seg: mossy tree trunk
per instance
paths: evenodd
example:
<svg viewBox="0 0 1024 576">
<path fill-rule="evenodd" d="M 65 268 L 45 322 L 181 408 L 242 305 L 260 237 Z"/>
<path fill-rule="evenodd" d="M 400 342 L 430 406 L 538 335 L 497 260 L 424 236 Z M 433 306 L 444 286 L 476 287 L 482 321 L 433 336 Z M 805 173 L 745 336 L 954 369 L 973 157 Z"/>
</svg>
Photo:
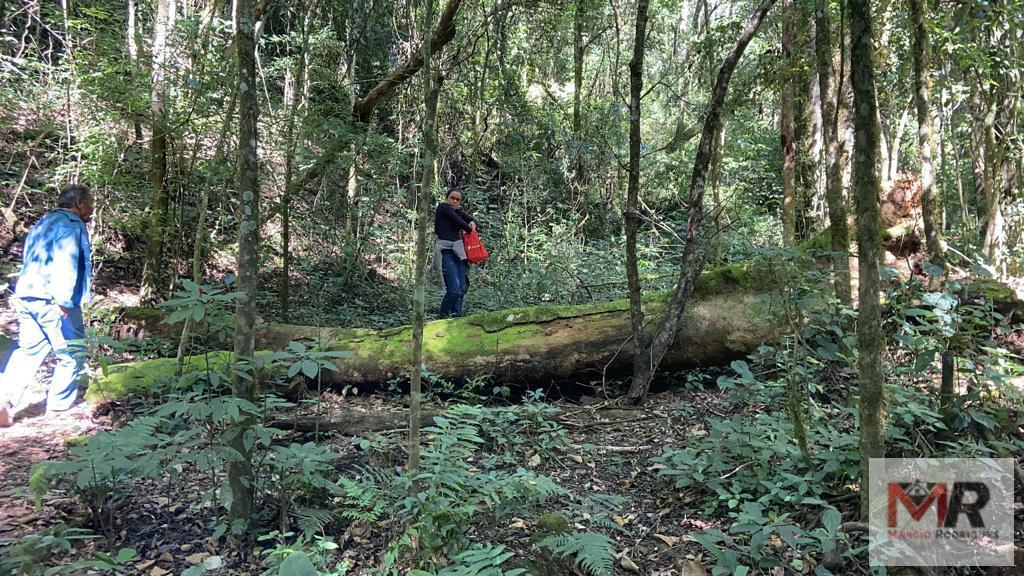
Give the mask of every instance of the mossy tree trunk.
<svg viewBox="0 0 1024 576">
<path fill-rule="evenodd" d="M 914 72 L 915 103 L 918 132 L 920 171 L 923 191 L 921 201 L 926 246 L 929 261 L 941 271 L 938 275 L 929 273 L 931 289 L 940 289 L 947 273 L 946 260 L 940 236 L 941 224 L 937 221 L 940 217 L 933 165 L 933 155 L 934 147 L 932 113 L 930 104 L 931 90 L 931 51 L 928 27 L 926 23 L 928 8 L 926 0 L 908 0 L 912 29 L 912 52 Z M 941 380 L 939 394 L 939 410 L 948 425 L 952 425 L 955 417 L 955 360 L 953 352 L 947 349 L 941 355 Z"/>
<path fill-rule="evenodd" d="M 715 137 L 720 129 L 722 109 L 730 80 L 738 62 L 750 41 L 756 33 L 775 0 L 764 0 L 755 11 L 743 32 L 724 60 L 714 84 L 694 162 L 690 186 L 689 213 L 684 249 L 682 254 L 678 281 L 663 318 L 655 329 L 645 356 L 645 362 L 650 362 L 650 371 L 646 379 L 640 380 L 635 378 L 628 393 L 628 400 L 633 403 L 640 403 L 648 392 L 651 379 L 675 340 L 683 321 L 685 309 L 703 268 L 704 263 L 701 230 L 703 215 L 703 199 L 706 188 Z"/>
<path fill-rule="evenodd" d="M 431 34 L 434 10 L 433 0 L 423 0 L 423 35 L 422 43 L 423 65 L 422 71 L 424 110 L 422 124 L 423 135 L 422 171 L 416 211 L 415 273 L 412 318 L 412 349 L 410 371 L 409 450 L 408 468 L 411 473 L 417 472 L 419 461 L 423 359 L 423 343 L 427 250 L 427 223 L 432 196 L 432 187 L 438 146 L 435 122 L 440 84 L 440 75 L 433 72 L 433 59 Z"/>
<path fill-rule="evenodd" d="M 874 49 L 870 0 L 849 0 L 849 15 L 851 38 L 851 72 L 854 95 L 854 145 L 853 182 L 857 222 L 859 273 L 859 306 L 857 332 L 860 431 L 861 485 L 866 486 L 870 458 L 884 458 L 884 378 L 881 361 L 883 338 L 881 329 L 879 260 L 881 253 L 880 208 L 879 204 L 880 178 L 878 170 L 879 138 L 874 73 Z M 869 501 L 867 489 L 861 489 L 861 514 L 866 517 Z"/>
<path fill-rule="evenodd" d="M 237 266 L 238 272 L 238 290 L 244 295 L 237 301 L 234 343 L 234 363 L 233 390 L 237 397 L 254 403 L 256 396 L 255 376 L 251 371 L 254 365 L 257 275 L 259 267 L 259 194 L 257 144 L 258 103 L 257 98 L 255 33 L 251 0 L 236 0 L 235 22 L 238 72 L 239 115 L 238 158 L 238 186 L 240 214 Z M 250 434 L 254 421 L 254 414 L 244 413 L 237 422 L 230 427 L 227 433 L 230 445 L 237 453 L 236 458 L 229 461 L 227 467 L 229 484 L 232 494 L 229 516 L 233 523 L 239 523 L 248 532 L 253 507 L 253 477 Z"/>
<path fill-rule="evenodd" d="M 835 297 L 845 306 L 852 306 L 851 279 L 848 252 L 848 230 L 846 202 L 843 196 L 838 135 L 837 100 L 842 88 L 836 89 L 837 94 L 833 96 L 832 40 L 828 0 L 815 0 L 815 49 L 821 108 L 825 169 L 825 198 L 828 209 L 831 249 L 833 256 L 833 278 Z"/>
<path fill-rule="evenodd" d="M 577 306 L 546 306 L 504 310 L 424 324 L 422 364 L 433 374 L 454 381 L 489 375 L 497 381 L 526 385 L 548 385 L 554 381 L 599 382 L 628 375 L 633 368 L 628 300 Z M 700 280 L 680 327 L 679 336 L 661 361 L 666 369 L 718 366 L 746 356 L 763 343 L 777 341 L 780 329 L 770 320 L 769 276 L 734 265 L 708 272 Z M 338 371 L 322 371 L 323 384 L 332 386 L 379 384 L 408 373 L 412 352 L 412 328 L 404 327 L 381 331 L 273 324 L 256 332 L 256 347 L 263 351 L 283 350 L 291 340 L 321 343 L 325 350 L 350 351 L 353 356 L 337 361 Z M 128 364 L 113 368 L 90 387 L 88 400 L 98 402 L 135 392 L 159 388 L 163 380 L 172 380 L 176 361 L 172 357 Z M 663 317 L 671 297 L 669 293 L 649 294 L 643 302 L 645 317 Z M 196 355 L 185 359 L 187 370 L 205 369 L 205 357 Z M 215 369 L 221 371 L 231 364 L 225 353 L 212 353 L 223 366 Z M 172 336 L 176 327 L 160 323 L 154 318 L 152 322 Z"/>
<path fill-rule="evenodd" d="M 797 158 L 796 133 L 796 78 L 798 74 L 793 51 L 796 10 L 793 0 L 782 0 L 783 18 L 781 41 L 781 48 L 785 79 L 780 95 L 780 141 L 782 160 L 782 182 L 783 200 L 782 211 L 783 245 L 794 246 L 796 241 L 797 188 L 796 182 Z"/>
</svg>

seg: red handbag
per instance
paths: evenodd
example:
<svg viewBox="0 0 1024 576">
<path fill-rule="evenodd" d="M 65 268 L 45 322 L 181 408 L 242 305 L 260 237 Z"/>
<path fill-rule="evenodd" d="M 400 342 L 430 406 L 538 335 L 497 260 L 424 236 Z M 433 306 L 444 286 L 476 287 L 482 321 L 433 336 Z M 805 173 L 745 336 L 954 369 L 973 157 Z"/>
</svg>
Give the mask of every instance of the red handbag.
<svg viewBox="0 0 1024 576">
<path fill-rule="evenodd" d="M 482 262 L 488 258 L 488 253 L 483 245 L 479 236 L 476 230 L 472 230 L 464 234 L 463 241 L 467 257 L 467 261 L 471 264 L 477 264 Z"/>
</svg>

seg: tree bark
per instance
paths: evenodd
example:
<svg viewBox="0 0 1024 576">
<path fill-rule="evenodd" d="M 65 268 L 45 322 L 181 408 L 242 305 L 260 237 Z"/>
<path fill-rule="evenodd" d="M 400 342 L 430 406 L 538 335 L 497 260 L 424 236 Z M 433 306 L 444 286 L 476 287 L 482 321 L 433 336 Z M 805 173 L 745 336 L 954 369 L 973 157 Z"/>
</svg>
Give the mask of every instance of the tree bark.
<svg viewBox="0 0 1024 576">
<path fill-rule="evenodd" d="M 354 117 L 365 124 L 369 122 L 374 109 L 380 100 L 391 93 L 396 88 L 417 73 L 424 64 L 423 57 L 424 52 L 422 46 L 417 48 L 410 60 L 403 63 L 393 70 L 353 106 Z M 429 50 L 433 53 L 437 53 L 455 37 L 455 18 L 463 0 L 450 0 L 441 13 L 436 28 L 429 34 L 430 42 Z"/>
<path fill-rule="evenodd" d="M 796 245 L 796 213 L 797 197 L 796 176 L 797 160 L 795 106 L 796 64 L 793 54 L 795 10 L 793 0 L 782 0 L 783 18 L 781 47 L 785 78 L 784 84 L 780 95 L 780 138 L 782 158 L 782 184 L 783 198 L 782 211 L 783 245 L 788 247 Z"/>
<path fill-rule="evenodd" d="M 423 338 L 423 363 L 430 372 L 446 379 L 457 380 L 489 375 L 509 383 L 546 385 L 566 379 L 592 381 L 628 375 L 632 371 L 629 301 L 624 300 L 577 306 L 546 306 L 505 310 L 426 323 Z M 667 369 L 722 365 L 751 353 L 762 343 L 776 341 L 780 332 L 769 316 L 770 276 L 765 271 L 733 265 L 708 272 L 698 281 L 692 303 L 679 323 L 679 335 L 665 355 L 661 364 Z M 323 384 L 339 386 L 350 384 L 381 384 L 407 373 L 412 351 L 412 329 L 408 326 L 382 331 L 273 324 L 255 332 L 256 348 L 269 351 L 283 350 L 291 340 L 319 343 L 325 350 L 350 351 L 354 356 L 336 361 L 339 371 L 322 371 Z M 113 367 L 90 388 L 89 401 L 120 397 L 125 392 L 153 389 L 164 377 L 173 377 L 175 361 L 170 357 Z M 651 294 L 644 300 L 644 314 L 654 319 L 664 315 L 672 294 Z M 177 326 L 158 323 L 162 313 L 134 322 L 154 329 L 146 335 L 162 334 L 173 336 Z M 191 369 L 206 365 L 202 355 L 185 358 Z M 227 358 L 224 370 L 231 365 L 229 354 L 213 352 L 212 357 Z M 647 325 L 648 339 L 653 326 Z"/>
<path fill-rule="evenodd" d="M 930 104 L 931 82 L 931 52 L 929 34 L 926 24 L 927 5 L 926 0 L 907 0 L 912 21 L 912 47 L 914 71 L 915 102 L 918 130 L 921 182 L 923 190 L 921 201 L 926 246 L 931 263 L 941 268 L 940 282 L 932 282 L 932 287 L 937 289 L 946 272 L 945 256 L 939 235 L 940 226 L 937 221 L 939 214 L 933 164 L 934 139 L 933 135 L 932 112 Z"/>
<path fill-rule="evenodd" d="M 653 376 L 675 340 L 683 323 L 683 313 L 704 265 L 700 230 L 703 216 L 703 198 L 707 183 L 714 139 L 720 127 L 722 110 L 732 73 L 750 41 L 756 33 L 775 0 L 764 0 L 755 11 L 743 32 L 724 60 L 717 76 L 709 103 L 692 173 L 688 206 L 690 210 L 688 221 L 684 250 L 682 255 L 678 282 L 667 309 L 650 342 L 649 353 L 645 353 L 645 361 L 651 363 L 647 373 Z M 651 381 L 634 380 L 628 393 L 629 402 L 638 403 L 646 396 Z"/>
<path fill-rule="evenodd" d="M 880 209 L 879 205 L 880 183 L 878 159 L 879 149 L 879 130 L 875 89 L 872 21 L 870 0 L 849 0 L 849 15 L 851 38 L 851 72 L 854 97 L 854 146 L 853 181 L 857 221 L 859 272 L 859 306 L 857 332 L 858 351 L 861 476 L 862 486 L 867 482 L 870 458 L 884 458 L 884 378 L 881 361 L 883 338 L 881 330 L 879 257 L 881 253 Z M 866 518 L 869 502 L 867 490 L 862 490 L 861 512 Z"/>
<path fill-rule="evenodd" d="M 296 72 L 292 76 L 292 81 L 286 93 L 286 104 L 288 111 L 286 130 L 286 151 L 284 184 L 281 199 L 282 243 L 282 274 L 280 282 L 279 295 L 282 322 L 288 323 L 290 315 L 291 231 L 291 204 L 294 173 L 294 162 L 298 137 L 296 133 L 296 123 L 300 121 L 304 114 L 307 102 L 305 89 L 309 56 L 309 29 L 312 9 L 303 5 L 300 9 L 299 17 L 301 24 L 301 50 Z"/>
<path fill-rule="evenodd" d="M 412 349 L 410 370 L 409 449 L 408 465 L 410 472 L 415 473 L 418 469 L 419 459 L 422 392 L 424 321 L 427 254 L 427 222 L 431 205 L 434 165 L 438 147 L 435 122 L 440 84 L 439 73 L 436 79 L 433 70 L 433 61 L 431 27 L 433 23 L 433 0 L 423 0 L 424 18 L 423 23 L 422 56 L 423 66 L 422 73 L 424 110 L 422 124 L 423 152 L 422 171 L 416 213 L 416 242 L 414 291 L 412 315 Z"/>
<path fill-rule="evenodd" d="M 169 200 L 169 193 L 166 186 L 167 162 L 166 69 L 169 50 L 168 41 L 175 0 L 157 0 L 152 51 L 151 96 L 150 184 L 152 189 L 152 206 L 150 210 L 140 296 L 143 301 L 152 301 L 156 296 L 160 280 L 161 260 Z"/>
<path fill-rule="evenodd" d="M 849 241 L 846 203 L 843 196 L 837 124 L 837 101 L 841 87 L 833 96 L 832 41 L 828 1 L 824 0 L 815 0 L 815 50 L 820 96 L 826 179 L 825 192 L 830 228 L 830 247 L 832 254 L 834 291 L 836 299 L 846 306 L 852 306 L 851 282 L 848 252 Z"/>
<path fill-rule="evenodd" d="M 630 77 L 630 100 L 629 149 L 627 195 L 624 217 L 626 252 L 626 267 L 630 306 L 632 345 L 634 353 L 634 381 L 645 381 L 651 378 L 647 372 L 649 363 L 643 361 L 643 353 L 647 345 L 644 335 L 644 317 L 641 301 L 642 288 L 640 282 L 638 267 L 637 240 L 639 217 L 638 213 L 640 177 L 641 131 L 641 100 L 643 89 L 643 68 L 648 10 L 649 5 L 648 0 L 638 0 L 637 5 L 633 51 L 633 55 L 629 65 Z"/>
<path fill-rule="evenodd" d="M 238 67 L 239 131 L 238 143 L 239 243 L 237 262 L 238 275 L 237 288 L 243 295 L 237 302 L 234 342 L 234 360 L 233 391 L 237 397 L 254 403 L 256 397 L 255 376 L 252 372 L 255 344 L 256 304 L 260 233 L 257 127 L 258 117 L 255 34 L 251 0 L 236 0 L 235 24 Z M 252 514 L 253 498 L 253 484 L 250 433 L 255 420 L 253 414 L 244 414 L 228 431 L 231 447 L 238 452 L 238 457 L 229 461 L 227 468 L 232 497 L 229 516 L 233 522 L 240 522 L 247 533 Z"/>
</svg>

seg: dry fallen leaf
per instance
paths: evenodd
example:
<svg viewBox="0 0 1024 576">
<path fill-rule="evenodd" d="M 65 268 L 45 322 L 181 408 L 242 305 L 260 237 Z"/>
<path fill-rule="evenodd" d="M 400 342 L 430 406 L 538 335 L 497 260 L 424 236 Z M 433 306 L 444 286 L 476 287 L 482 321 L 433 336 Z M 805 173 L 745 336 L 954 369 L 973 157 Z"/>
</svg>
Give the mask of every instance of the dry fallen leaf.
<svg viewBox="0 0 1024 576">
<path fill-rule="evenodd" d="M 510 528 L 522 529 L 526 529 L 527 525 L 526 524 L 522 519 L 515 519 L 515 520 L 510 526 Z"/>
<path fill-rule="evenodd" d="M 210 556 L 210 554 L 206 552 L 199 552 L 194 554 L 190 555 L 185 558 L 186 562 L 192 565 L 197 565 L 201 564 L 204 560 Z"/>
<path fill-rule="evenodd" d="M 168 552 L 164 552 L 158 557 L 158 561 L 165 562 L 173 562 L 174 560 L 172 555 Z"/>
<path fill-rule="evenodd" d="M 632 572 L 639 572 L 640 569 L 629 557 L 624 555 L 620 559 L 620 566 L 625 569 Z"/>
<path fill-rule="evenodd" d="M 629 523 L 629 519 L 618 515 L 612 515 L 612 519 L 614 522 L 620 526 L 624 526 Z"/>
<path fill-rule="evenodd" d="M 156 563 L 155 559 L 151 560 L 147 560 L 139 563 L 134 566 L 137 571 L 143 572 L 147 570 L 151 567 Z"/>
<path fill-rule="evenodd" d="M 167 576 L 171 572 L 161 568 L 155 565 L 148 573 L 149 576 Z"/>
<path fill-rule="evenodd" d="M 572 460 L 577 463 L 583 463 L 583 459 L 582 456 L 575 454 L 570 454 L 568 457 Z"/>
<path fill-rule="evenodd" d="M 679 537 L 669 536 L 661 534 L 654 534 L 654 537 L 660 540 L 670 547 L 674 546 L 678 543 L 680 539 Z"/>
<path fill-rule="evenodd" d="M 541 458 L 538 454 L 534 454 L 527 462 L 528 467 L 538 467 L 541 463 Z"/>
<path fill-rule="evenodd" d="M 707 576 L 707 571 L 701 563 L 695 560 L 686 560 L 680 564 L 680 576 Z"/>
</svg>

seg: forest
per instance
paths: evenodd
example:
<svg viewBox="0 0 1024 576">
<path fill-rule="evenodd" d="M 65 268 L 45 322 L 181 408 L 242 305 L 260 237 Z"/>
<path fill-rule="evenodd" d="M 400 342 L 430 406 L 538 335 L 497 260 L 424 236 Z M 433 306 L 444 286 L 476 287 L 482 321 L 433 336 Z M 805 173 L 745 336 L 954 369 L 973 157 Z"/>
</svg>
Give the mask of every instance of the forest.
<svg viewBox="0 0 1024 576">
<path fill-rule="evenodd" d="M 0 575 L 518 576 L 523 575 L 1024 575 L 1024 271 L 1024 4 L 1017 0 L 58 0 L 0 0 L 0 349 L 0 412 L 10 400 L 11 426 L 0 427 Z M 68 279 L 34 271 L 61 258 L 31 249 L 54 212 L 84 231 L 70 268 L 72 301 L 26 293 Z M 470 266 L 435 225 L 454 206 L 472 219 L 489 256 Z M 66 362 L 85 367 L 71 409 L 54 411 L 53 386 Z M 35 321 L 45 350 L 57 353 L 32 379 L 16 376 Z M 906 531 L 920 524 L 936 536 L 930 545 Z M 59 335 L 78 311 L 81 333 Z M 453 283 L 469 287 L 453 309 Z"/>
</svg>

